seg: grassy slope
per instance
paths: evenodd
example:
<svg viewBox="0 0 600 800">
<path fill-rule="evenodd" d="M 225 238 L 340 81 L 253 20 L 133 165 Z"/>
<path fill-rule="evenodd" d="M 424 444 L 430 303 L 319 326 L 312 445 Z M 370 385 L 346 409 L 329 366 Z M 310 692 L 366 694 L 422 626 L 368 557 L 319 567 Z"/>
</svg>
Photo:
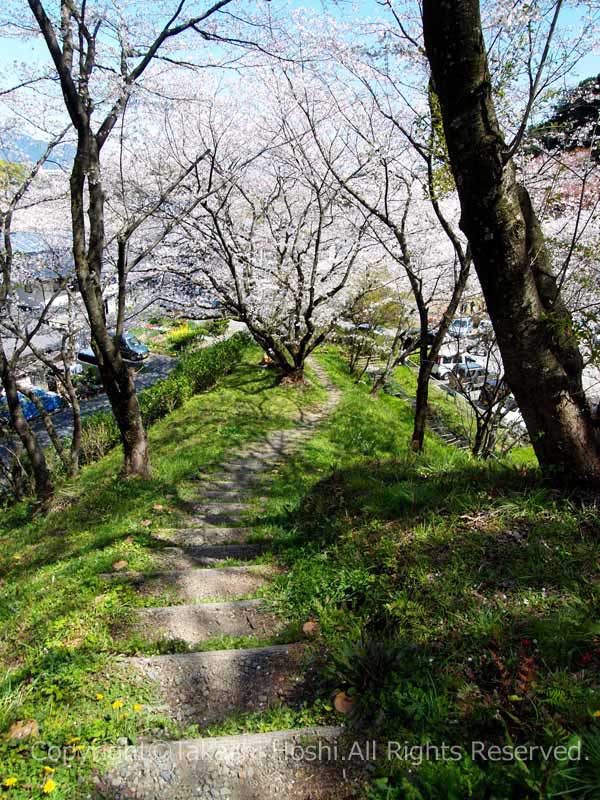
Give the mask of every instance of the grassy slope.
<svg viewBox="0 0 600 800">
<path fill-rule="evenodd" d="M 593 715 L 600 707 L 598 617 L 599 604 L 598 547 L 600 524 L 595 505 L 553 493 L 541 484 L 536 470 L 513 463 L 480 464 L 429 439 L 425 457 L 416 458 L 406 450 L 412 419 L 405 403 L 387 396 L 373 402 L 365 386 L 352 386 L 333 355 L 325 359 L 345 391 L 339 411 L 282 475 L 273 489 L 272 524 L 279 524 L 279 541 L 291 572 L 278 585 L 274 598 L 289 613 L 319 619 L 328 653 L 323 665 L 325 698 L 340 688 L 356 695 L 356 721 L 381 738 L 418 745 L 428 741 L 462 745 L 467 753 L 473 739 L 503 745 L 511 743 L 562 744 L 584 735 L 584 752 L 591 760 L 579 763 L 574 780 L 591 781 L 598 793 L 600 770 L 600 720 Z M 566 766 L 555 761 L 491 765 L 484 771 L 465 758 L 458 764 L 431 761 L 419 768 L 398 760 L 381 765 L 381 782 L 372 789 L 372 798 L 464 798 L 469 797 L 540 798 L 575 785 L 566 781 Z M 583 798 L 581 786 L 565 796 Z"/>
<path fill-rule="evenodd" d="M 313 707 L 297 712 L 284 709 L 232 719 L 209 733 L 261 730 L 328 720 L 332 693 L 341 688 L 357 695 L 356 720 L 379 736 L 413 744 L 428 741 L 467 745 L 470 740 L 558 743 L 574 733 L 589 735 L 600 723 L 592 715 L 600 706 L 597 678 L 600 657 L 592 624 L 598 612 L 598 520 L 594 507 L 554 495 L 539 484 L 535 470 L 509 464 L 481 465 L 428 436 L 426 456 L 417 458 L 406 449 L 412 418 L 406 403 L 391 397 L 369 398 L 367 387 L 351 383 L 332 350 L 321 358 L 344 393 L 335 415 L 275 478 L 260 532 L 274 535 L 279 557 L 290 570 L 270 591 L 271 601 L 296 623 L 317 617 L 323 631 L 314 653 L 321 662 L 323 694 Z M 108 586 L 95 577 L 117 558 L 126 558 L 132 567 L 145 567 L 153 557 L 139 523 L 156 516 L 151 507 L 157 503 L 176 509 L 196 468 L 266 429 L 287 426 L 297 401 L 312 398 L 288 388 L 253 393 L 258 374 L 262 390 L 270 384 L 265 372 L 237 370 L 219 390 L 197 398 L 151 430 L 156 480 L 147 485 L 114 481 L 117 454 L 88 469 L 65 502 L 66 509 L 32 525 L 16 513 L 9 521 L 2 554 L 12 573 L 4 587 L 8 600 L 2 612 L 3 636 L 16 630 L 17 641 L 4 647 L 3 660 L 13 670 L 4 681 L 5 717 L 0 729 L 13 719 L 31 716 L 42 722 L 42 736 L 60 744 L 77 735 L 84 744 L 129 736 L 147 724 L 131 703 L 148 699 L 139 689 L 110 682 L 111 624 L 123 622 L 138 599 L 124 587 Z M 458 765 L 433 762 L 408 772 L 406 762 L 382 763 L 370 797 L 387 798 L 546 797 L 546 786 L 558 786 L 556 763 L 525 768 L 502 764 L 497 776 L 463 760 Z M 10 769 L 39 785 L 41 768 L 12 752 Z M 57 784 L 73 786 L 66 770 L 57 771 Z M 113 711 L 108 701 L 124 697 L 126 708 Z M 16 797 L 38 796 L 30 790 Z M 168 496 L 178 486 L 178 499 Z"/>
<path fill-rule="evenodd" d="M 169 515 L 153 509 L 157 504 L 176 513 L 184 504 L 178 490 L 201 468 L 270 430 L 288 427 L 299 407 L 323 397 L 322 389 L 274 388 L 274 375 L 256 366 L 260 355 L 254 351 L 249 363 L 222 380 L 215 390 L 196 397 L 149 430 L 154 478 L 150 482 L 123 481 L 116 477 L 121 460 L 118 450 L 83 470 L 79 480 L 61 490 L 52 513 L 32 521 L 28 506 L 22 505 L 4 515 L 0 529 L 0 572 L 2 576 L 0 614 L 0 734 L 15 720 L 32 718 L 39 722 L 42 740 L 64 747 L 74 736 L 80 739 L 72 747 L 111 742 L 145 728 L 144 714 L 133 710 L 133 704 L 149 698 L 131 682 L 116 681 L 111 661 L 127 645 L 114 642 L 110 631 L 125 624 L 133 606 L 145 602 L 129 588 L 99 578 L 116 560 L 127 559 L 130 569 L 143 569 L 151 564 L 153 551 L 144 521 L 169 522 Z M 13 798 L 41 797 L 42 762 L 31 760 L 28 746 L 0 744 L 0 781 L 16 776 L 18 784 L 9 791 Z M 73 797 L 76 769 L 56 768 L 54 797 Z M 112 709 L 112 700 L 126 700 L 123 709 Z M 82 756 L 76 750 L 74 765 Z"/>
</svg>

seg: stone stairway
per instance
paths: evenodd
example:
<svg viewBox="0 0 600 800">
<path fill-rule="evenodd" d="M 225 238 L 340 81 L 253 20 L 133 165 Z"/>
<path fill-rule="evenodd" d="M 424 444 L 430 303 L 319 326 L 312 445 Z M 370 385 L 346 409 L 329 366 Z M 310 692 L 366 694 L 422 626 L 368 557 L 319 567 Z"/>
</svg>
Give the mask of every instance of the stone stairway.
<svg viewBox="0 0 600 800">
<path fill-rule="evenodd" d="M 269 542 L 248 542 L 253 530 L 247 519 L 257 513 L 255 493 L 264 492 L 265 479 L 303 442 L 312 437 L 315 427 L 333 410 L 340 396 L 316 363 L 312 366 L 328 390 L 328 398 L 320 408 L 302 413 L 295 428 L 270 434 L 264 441 L 250 445 L 216 470 L 198 475 L 198 501 L 189 504 L 189 516 L 180 527 L 156 531 L 154 536 L 166 545 L 157 552 L 155 571 L 145 574 L 121 573 L 139 592 L 150 597 L 169 592 L 183 605 L 139 608 L 131 630 L 149 641 L 185 643 L 192 651 L 123 659 L 122 668 L 157 687 L 161 701 L 155 709 L 178 724 L 202 727 L 224 721 L 237 713 L 262 711 L 279 704 L 295 705 L 314 695 L 314 676 L 304 667 L 305 642 L 234 649 L 193 652 L 193 648 L 221 636 L 271 640 L 286 628 L 286 621 L 269 612 L 258 599 L 248 599 L 268 583 L 277 568 L 251 563 L 269 549 Z M 292 800 L 329 800 L 355 797 L 361 774 L 335 755 L 344 729 L 327 727 L 213 738 L 146 741 L 120 750 L 116 766 L 96 783 L 101 797 L 114 800 L 182 800 L 205 798 L 224 800 L 263 800 L 285 794 Z M 229 566 L 228 561 L 247 562 Z"/>
<path fill-rule="evenodd" d="M 428 425 L 431 431 L 437 434 L 445 443 L 465 452 L 470 450 L 470 443 L 467 437 L 461 434 L 456 433 L 446 426 L 439 416 L 429 410 L 427 416 Z M 400 385 L 397 381 L 390 381 L 383 387 L 386 393 L 404 400 L 414 409 L 416 406 L 415 398 L 408 394 Z"/>
</svg>

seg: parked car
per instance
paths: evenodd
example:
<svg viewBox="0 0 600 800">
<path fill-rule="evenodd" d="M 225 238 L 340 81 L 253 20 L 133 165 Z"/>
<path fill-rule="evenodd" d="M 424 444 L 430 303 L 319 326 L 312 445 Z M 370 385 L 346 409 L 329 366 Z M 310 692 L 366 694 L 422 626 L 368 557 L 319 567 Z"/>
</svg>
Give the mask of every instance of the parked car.
<svg viewBox="0 0 600 800">
<path fill-rule="evenodd" d="M 485 372 L 485 367 L 478 361 L 468 353 L 454 353 L 452 354 L 440 354 L 437 358 L 432 369 L 432 374 L 440 380 L 449 380 L 452 376 L 456 379 L 464 380 L 483 375 Z"/>
<path fill-rule="evenodd" d="M 421 336 L 421 332 L 419 328 L 415 328 L 402 332 L 401 339 L 402 347 L 406 350 L 411 349 L 416 350 L 419 346 Z M 430 347 L 433 343 L 434 338 L 438 328 L 430 328 L 427 334 L 427 346 Z"/>
<path fill-rule="evenodd" d="M 39 315 L 43 311 L 43 307 L 41 304 L 30 301 L 26 301 L 24 300 L 17 303 L 17 306 L 20 310 L 30 314 Z"/>
<path fill-rule="evenodd" d="M 495 404 L 502 402 L 506 405 L 505 401 L 511 396 L 509 387 L 504 379 L 497 376 L 488 375 L 482 385 L 478 395 L 479 404 L 484 407 L 489 407 Z"/>
<path fill-rule="evenodd" d="M 448 331 L 448 335 L 453 338 L 460 338 L 469 336 L 473 331 L 473 323 L 471 317 L 461 317 L 453 320 L 450 325 Z"/>
<path fill-rule="evenodd" d="M 124 332 L 119 339 L 119 345 L 122 358 L 126 361 L 140 362 L 148 358 L 149 352 L 149 348 L 143 344 L 132 333 Z M 79 351 L 78 356 L 78 361 L 97 366 L 97 362 L 95 354 L 90 347 Z"/>
<path fill-rule="evenodd" d="M 56 393 L 39 388 L 35 388 L 31 391 L 41 402 L 44 409 L 49 413 L 56 411 L 64 406 L 64 401 L 62 397 Z M 33 419 L 39 416 L 39 412 L 35 404 L 21 392 L 17 392 L 24 415 L 27 420 Z M 8 419 L 9 415 L 6 397 L 3 389 L 0 395 L 0 418 Z"/>
</svg>

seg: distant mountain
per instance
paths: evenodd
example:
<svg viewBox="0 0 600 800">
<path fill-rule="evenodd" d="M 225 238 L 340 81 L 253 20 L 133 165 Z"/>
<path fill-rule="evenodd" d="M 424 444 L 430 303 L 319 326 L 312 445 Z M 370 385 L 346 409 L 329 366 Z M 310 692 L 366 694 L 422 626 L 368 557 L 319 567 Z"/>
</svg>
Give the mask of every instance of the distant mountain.
<svg viewBox="0 0 600 800">
<path fill-rule="evenodd" d="M 36 139 L 25 134 L 3 138 L 0 142 L 0 159 L 14 163 L 27 162 L 36 162 L 44 153 L 48 145 L 47 141 Z M 75 145 L 66 143 L 57 145 L 46 165 L 46 169 L 56 169 L 71 166 L 75 153 Z"/>
</svg>

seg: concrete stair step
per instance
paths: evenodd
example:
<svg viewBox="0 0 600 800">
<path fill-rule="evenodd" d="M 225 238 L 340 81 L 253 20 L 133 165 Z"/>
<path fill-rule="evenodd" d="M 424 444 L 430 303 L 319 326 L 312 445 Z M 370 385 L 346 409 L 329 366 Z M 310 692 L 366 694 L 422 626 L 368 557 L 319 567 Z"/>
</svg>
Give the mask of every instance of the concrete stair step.
<svg viewBox="0 0 600 800">
<path fill-rule="evenodd" d="M 199 507 L 197 511 L 192 511 L 189 518 L 189 527 L 203 527 L 207 528 L 212 527 L 236 527 L 245 525 L 244 512 L 235 510 L 227 511 L 223 510 L 211 511 L 204 510 L 205 507 Z"/>
<path fill-rule="evenodd" d="M 220 472 L 205 473 L 198 475 L 203 486 L 216 490 L 223 488 L 230 489 L 242 489 L 246 491 L 254 489 L 264 475 L 255 471 L 249 471 L 242 473 L 237 473 L 230 471 L 218 471 Z"/>
<path fill-rule="evenodd" d="M 260 481 L 255 480 L 249 481 L 244 479 L 240 480 L 235 477 L 222 473 L 218 473 L 214 479 L 207 480 L 203 479 L 200 485 L 202 487 L 200 491 L 214 492 L 220 494 L 224 492 L 234 493 L 242 498 L 246 497 L 253 496 L 255 492 L 263 488 Z"/>
<path fill-rule="evenodd" d="M 194 527 L 162 529 L 153 532 L 153 537 L 162 541 L 169 542 L 177 546 L 195 546 L 231 544 L 245 544 L 254 529 L 247 527 L 220 527 L 208 525 L 201 527 Z"/>
<path fill-rule="evenodd" d="M 178 605 L 160 608 L 150 607 L 136 610 L 136 618 L 129 631 L 140 635 L 150 641 L 166 641 L 177 640 L 193 646 L 201 642 L 223 636 L 252 636 L 264 639 L 275 635 L 283 629 L 284 625 L 280 618 L 265 611 L 263 603 L 259 600 L 245 600 L 189 605 Z"/>
<path fill-rule="evenodd" d="M 226 500 L 221 502 L 210 499 L 205 502 L 193 502 L 186 504 L 191 513 L 196 514 L 239 513 L 252 511 L 256 510 L 256 505 L 252 505 L 251 503 L 237 500 Z"/>
<path fill-rule="evenodd" d="M 251 561 L 264 553 L 268 548 L 267 543 L 255 543 L 253 544 L 227 545 L 212 545 L 177 547 L 165 547 L 155 553 L 155 566 L 163 570 L 168 569 L 184 569 L 196 566 L 214 566 L 220 562 L 230 559 L 245 561 Z"/>
<path fill-rule="evenodd" d="M 141 744 L 119 750 L 119 762 L 109 774 L 97 780 L 96 790 L 107 800 L 255 800 L 341 800 L 351 800 L 359 795 L 363 781 L 364 765 L 355 760 L 343 761 L 334 754 L 346 751 L 341 740 L 345 729 L 334 727 L 299 729 L 267 733 Z"/>
<path fill-rule="evenodd" d="M 211 486 L 211 488 L 205 488 L 201 484 L 197 493 L 201 501 L 210 500 L 215 500 L 225 502 L 245 502 L 249 500 L 257 501 L 264 504 L 269 498 L 264 495 L 257 496 L 249 489 L 232 488 L 216 489 Z"/>
<path fill-rule="evenodd" d="M 241 470 L 262 470 L 283 463 L 285 459 L 272 456 L 262 457 L 245 457 L 237 456 L 229 461 L 224 462 L 220 465 L 222 469 L 234 471 Z"/>
<path fill-rule="evenodd" d="M 209 725 L 225 719 L 233 713 L 261 711 L 280 703 L 298 704 L 307 699 L 309 678 L 303 675 L 304 644 L 294 644 L 252 648 L 129 658 L 124 660 L 123 665 L 130 675 L 132 669 L 146 681 L 151 682 L 159 691 L 162 703 L 153 709 L 176 721 L 188 724 Z"/>
<path fill-rule="evenodd" d="M 165 592 L 171 592 L 176 600 L 191 603 L 200 602 L 204 600 L 231 600 L 240 599 L 254 593 L 266 585 L 276 572 L 274 567 L 258 565 L 256 566 L 238 566 L 207 569 L 187 569 L 148 573 L 131 572 L 111 573 L 100 576 L 108 580 L 121 580 L 130 583 L 142 594 L 149 597 L 156 596 Z"/>
</svg>

